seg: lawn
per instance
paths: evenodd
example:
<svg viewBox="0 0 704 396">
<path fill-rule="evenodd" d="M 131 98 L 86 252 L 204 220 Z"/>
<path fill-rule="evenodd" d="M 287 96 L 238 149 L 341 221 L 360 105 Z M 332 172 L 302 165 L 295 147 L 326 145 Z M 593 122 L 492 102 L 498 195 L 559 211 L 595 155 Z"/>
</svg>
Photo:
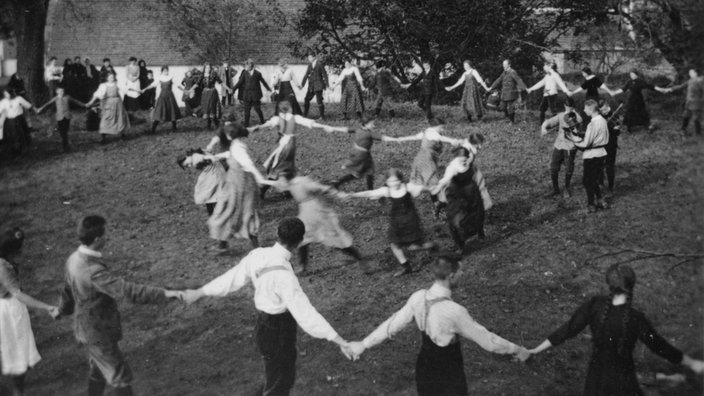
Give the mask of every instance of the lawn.
<svg viewBox="0 0 704 396">
<path fill-rule="evenodd" d="M 519 125 L 508 125 L 498 113 L 490 114 L 483 122 L 467 125 L 456 107 L 436 107 L 436 113 L 448 121 L 447 134 L 456 137 L 480 131 L 487 140 L 477 160 L 495 204 L 486 217 L 486 237 L 463 262 L 464 276 L 453 296 L 480 323 L 505 338 L 533 348 L 558 326 L 590 295 L 606 292 L 602 276 L 609 264 L 643 256 L 623 250 L 638 249 L 655 253 L 702 254 L 703 137 L 683 137 L 672 114 L 656 114 L 659 127 L 654 133 L 622 134 L 617 162 L 616 192 L 610 209 L 588 215 L 581 180 L 581 160 L 575 170 L 573 198 L 566 200 L 551 200 L 548 163 L 554 136 L 540 138 L 535 114 L 521 114 Z M 126 139 L 99 146 L 97 133 L 83 131 L 83 116 L 77 113 L 72 126 L 73 153 L 63 154 L 49 115 L 34 119 L 36 144 L 29 154 L 18 160 L 0 159 L 0 227 L 20 226 L 27 232 L 24 253 L 19 260 L 23 290 L 46 301 L 57 302 L 66 258 L 77 247 L 76 222 L 86 214 L 103 214 L 108 220 L 109 240 L 104 252 L 112 269 L 134 281 L 177 288 L 197 287 L 235 265 L 250 248 L 247 241 L 236 241 L 231 256 L 216 256 L 207 233 L 205 208 L 192 204 L 196 171 L 182 171 L 174 161 L 189 148 L 204 147 L 214 134 L 203 130 L 203 120 L 187 119 L 174 134 L 166 124 L 153 136 L 143 135 L 149 124 L 136 125 Z M 205 299 L 189 307 L 175 301 L 165 306 L 137 306 L 121 301 L 124 336 L 121 346 L 135 374 L 135 388 L 140 395 L 250 395 L 259 385 L 263 369 L 253 338 L 255 311 L 250 287 L 225 299 Z M 377 272 L 366 276 L 341 253 L 319 245 L 311 246 L 311 275 L 300 282 L 314 305 L 346 339 L 360 339 L 402 305 L 411 293 L 432 283 L 427 270 L 401 278 L 392 278 L 395 262 L 386 244 L 386 207 L 370 200 L 335 202 L 342 221 Z M 414 395 L 414 367 L 421 334 L 411 325 L 401 335 L 367 352 L 358 363 L 346 361 L 334 344 L 316 340 L 299 331 L 296 395 Z M 581 393 L 590 351 L 589 331 L 523 364 L 486 352 L 470 341 L 463 341 L 463 355 L 471 395 L 573 395 Z M 702 358 L 702 263 L 671 255 L 631 261 L 638 277 L 634 301 L 666 339 L 693 356 Z M 70 318 L 55 322 L 42 312 L 32 311 L 32 325 L 43 360 L 28 374 L 28 395 L 84 395 L 88 362 L 73 338 Z M 299 172 L 324 181 L 340 176 L 352 142 L 348 136 L 306 129 L 298 141 Z M 654 395 L 701 395 L 702 379 L 669 364 L 640 345 L 634 353 L 644 390 Z M 407 173 L 420 142 L 376 144 L 373 150 L 377 168 L 376 186 L 383 182 L 382 172 L 393 165 Z M 297 214 L 295 203 L 271 192 L 261 208 L 261 241 L 265 246 L 274 242 L 277 219 Z M 426 126 L 417 108 L 407 105 L 397 107 L 398 119 L 381 118 L 376 125 L 384 133 L 400 136 L 417 132 Z M 444 222 L 433 218 L 428 196 L 416 200 L 427 234 L 449 249 L 452 245 Z M 276 142 L 275 130 L 252 133 L 248 144 L 255 161 L 262 162 Z M 655 373 L 686 373 L 683 383 L 655 381 Z M 411 254 L 415 264 L 428 263 L 427 254 Z M 345 191 L 362 190 L 363 181 L 346 184 Z M 446 148 L 441 163 L 447 163 L 452 156 Z M 619 255 L 597 257 L 614 251 Z M 329 113 L 339 117 L 335 107 Z"/>
</svg>

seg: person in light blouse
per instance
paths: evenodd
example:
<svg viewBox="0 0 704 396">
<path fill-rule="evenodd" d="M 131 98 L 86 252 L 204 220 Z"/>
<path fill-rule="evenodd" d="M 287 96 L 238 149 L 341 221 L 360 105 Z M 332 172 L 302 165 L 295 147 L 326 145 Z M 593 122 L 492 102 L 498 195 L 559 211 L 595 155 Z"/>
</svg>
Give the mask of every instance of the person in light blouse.
<svg viewBox="0 0 704 396">
<path fill-rule="evenodd" d="M 473 319 L 465 308 L 452 300 L 452 290 L 458 278 L 459 263 L 452 255 L 440 254 L 429 268 L 436 279 L 431 287 L 414 292 L 405 305 L 363 339 L 349 344 L 349 352 L 355 361 L 366 350 L 380 344 L 387 339 L 391 339 L 414 320 L 422 335 L 422 342 L 416 365 L 416 388 L 419 396 L 456 395 L 467 395 L 468 391 L 459 337 L 463 337 L 476 343 L 485 350 L 499 354 L 509 354 L 522 361 L 526 360 L 531 356 L 525 348 L 515 344 L 491 332 Z"/>
</svg>

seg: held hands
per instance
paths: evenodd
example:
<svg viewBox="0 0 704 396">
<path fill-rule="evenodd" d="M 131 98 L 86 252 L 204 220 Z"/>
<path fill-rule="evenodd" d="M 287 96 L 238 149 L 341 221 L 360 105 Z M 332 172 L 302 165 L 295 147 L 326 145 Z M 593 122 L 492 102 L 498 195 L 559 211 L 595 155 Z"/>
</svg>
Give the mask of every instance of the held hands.
<svg viewBox="0 0 704 396">
<path fill-rule="evenodd" d="M 202 297 L 203 297 L 203 294 L 200 289 L 195 289 L 197 290 L 184 290 L 183 295 L 182 302 L 183 300 L 186 304 L 191 305 Z"/>
<path fill-rule="evenodd" d="M 531 357 L 532 353 L 524 347 L 520 345 L 518 350 L 514 355 L 513 359 L 517 361 L 524 362 L 528 360 Z"/>
<path fill-rule="evenodd" d="M 53 319 L 57 319 L 60 315 L 60 311 L 58 307 L 54 306 L 52 306 L 48 309 L 47 310 L 49 314 Z"/>
<path fill-rule="evenodd" d="M 357 341 L 355 342 L 349 342 L 347 346 L 347 350 L 348 351 L 344 352 L 349 359 L 353 361 L 358 361 L 361 355 L 366 349 L 363 342 Z"/>
</svg>

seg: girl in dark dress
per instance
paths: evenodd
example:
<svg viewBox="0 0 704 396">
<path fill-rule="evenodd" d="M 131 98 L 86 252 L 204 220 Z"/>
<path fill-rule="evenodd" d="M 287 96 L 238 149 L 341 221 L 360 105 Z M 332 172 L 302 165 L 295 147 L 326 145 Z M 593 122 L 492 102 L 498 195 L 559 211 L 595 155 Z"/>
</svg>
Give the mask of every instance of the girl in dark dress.
<svg viewBox="0 0 704 396">
<path fill-rule="evenodd" d="M 204 66 L 202 75 L 197 85 L 202 89 L 201 100 L 201 107 L 203 118 L 207 119 L 207 128 L 210 129 L 213 122 L 217 128 L 218 127 L 221 114 L 221 106 L 218 94 L 216 88 L 216 83 L 222 83 L 216 72 L 212 68 L 210 64 L 206 62 Z"/>
<path fill-rule="evenodd" d="M 543 343 L 529 352 L 536 354 L 576 336 L 589 324 L 592 334 L 593 350 L 589 365 L 584 392 L 584 396 L 635 396 L 644 394 L 638 384 L 633 357 L 633 351 L 638 340 L 644 343 L 649 349 L 672 363 L 685 365 L 697 373 L 704 373 L 704 362 L 692 359 L 671 345 L 657 333 L 643 313 L 632 307 L 633 291 L 636 281 L 636 276 L 633 270 L 626 265 L 614 264 L 606 271 L 606 282 L 610 291 L 610 296 L 597 296 L 584 303 L 573 315 L 571 319 L 553 333 Z"/>
<path fill-rule="evenodd" d="M 161 122 L 172 122 L 172 131 L 176 132 L 176 121 L 181 118 L 181 113 L 172 90 L 173 83 L 172 78 L 169 74 L 169 70 L 168 66 L 163 66 L 161 69 L 161 74 L 157 81 L 154 81 L 151 85 L 141 91 L 156 89 L 157 85 L 160 85 L 161 90 L 153 112 L 153 121 L 151 130 L 151 134 L 155 134 L 158 123 Z"/>
<path fill-rule="evenodd" d="M 599 101 L 599 89 L 610 92 L 608 88 L 603 82 L 601 78 L 595 75 L 589 67 L 584 67 L 582 70 L 582 74 L 585 80 L 583 84 L 579 87 L 572 91 L 568 93 L 569 97 L 573 95 L 584 90 L 586 93 L 585 100 L 592 100 Z"/>
<path fill-rule="evenodd" d="M 614 96 L 629 91 L 631 91 L 626 103 L 625 112 L 623 122 L 631 133 L 634 127 L 646 126 L 651 133 L 652 129 L 649 115 L 643 94 L 643 90 L 656 90 L 662 93 L 666 92 L 663 88 L 657 87 L 643 80 L 639 72 L 635 69 L 630 71 L 630 79 L 623 87 L 613 91 L 609 90 L 609 95 Z"/>
<path fill-rule="evenodd" d="M 466 253 L 466 245 L 469 239 L 476 235 L 480 238 L 484 238 L 484 227 L 485 212 L 491 205 L 491 199 L 488 197 L 488 207 L 483 199 L 483 195 L 488 196 L 482 175 L 473 163 L 476 152 L 475 144 L 479 143 L 476 139 L 483 139 L 483 137 L 476 138 L 472 137 L 475 143 L 464 147 L 459 147 L 454 150 L 456 157 L 448 165 L 444 175 L 433 192 L 439 193 L 441 202 L 446 202 L 446 208 L 447 220 L 451 235 L 458 248 Z"/>
<path fill-rule="evenodd" d="M 154 79 L 150 77 L 151 71 L 146 67 L 146 63 L 144 59 L 140 59 L 138 63 L 139 71 L 139 75 L 140 89 L 144 90 L 153 84 Z M 154 106 L 155 91 L 148 91 L 139 96 L 139 105 L 142 110 L 148 110 Z"/>
<path fill-rule="evenodd" d="M 393 276 L 399 276 L 413 272 L 413 268 L 404 253 L 403 248 L 410 250 L 431 249 L 436 247 L 435 242 L 426 242 L 419 215 L 414 203 L 413 198 L 428 190 L 425 186 L 404 182 L 402 174 L 396 169 L 392 168 L 387 171 L 385 186 L 378 189 L 352 193 L 351 197 L 375 199 L 389 198 L 390 204 L 388 236 L 391 250 L 402 268 Z"/>
</svg>

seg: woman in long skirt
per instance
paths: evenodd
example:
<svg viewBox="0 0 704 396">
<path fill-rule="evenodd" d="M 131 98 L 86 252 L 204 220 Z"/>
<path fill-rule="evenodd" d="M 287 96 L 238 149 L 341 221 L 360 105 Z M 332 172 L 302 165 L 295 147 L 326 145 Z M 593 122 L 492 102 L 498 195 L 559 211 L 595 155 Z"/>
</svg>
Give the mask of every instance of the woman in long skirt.
<svg viewBox="0 0 704 396">
<path fill-rule="evenodd" d="M 292 110 L 292 114 L 301 116 L 302 112 L 294 91 L 292 83 L 296 85 L 300 90 L 301 87 L 292 70 L 289 68 L 286 60 L 283 58 L 278 61 L 280 69 L 273 77 L 272 85 L 278 92 L 276 95 L 275 114 L 280 113 L 279 104 L 283 101 L 288 101 Z"/>
<path fill-rule="evenodd" d="M 443 121 L 438 119 L 429 119 L 430 127 L 417 134 L 409 136 L 396 138 L 390 137 L 385 137 L 381 140 L 388 142 L 403 142 L 408 141 L 421 140 L 421 147 L 414 159 L 411 170 L 410 180 L 412 183 L 422 185 L 430 190 L 436 186 L 440 178 L 440 174 L 438 168 L 438 159 L 443 149 L 443 143 L 447 143 L 455 145 L 459 144 L 459 140 L 446 137 L 440 134 L 443 130 Z M 435 209 L 436 217 L 439 213 L 438 199 L 436 194 L 431 194 L 431 200 Z"/>
<path fill-rule="evenodd" d="M 388 170 L 385 185 L 378 189 L 353 193 L 348 196 L 373 199 L 387 198 L 390 202 L 388 237 L 390 248 L 402 268 L 394 274 L 395 278 L 413 272 L 414 268 L 406 257 L 403 249 L 413 250 L 426 249 L 433 249 L 437 245 L 433 242 L 426 242 L 420 219 L 413 198 L 418 196 L 424 191 L 429 191 L 425 186 L 412 183 L 405 183 L 401 172 L 393 168 Z"/>
<path fill-rule="evenodd" d="M 349 119 L 348 114 L 356 114 L 360 119 L 364 110 L 364 105 L 361 92 L 367 90 L 364 86 L 362 78 L 358 68 L 353 63 L 352 57 L 345 60 L 345 67 L 340 74 L 337 81 L 330 87 L 334 89 L 338 85 L 342 85 L 342 93 L 341 93 L 343 108 L 343 115 L 345 120 Z"/>
<path fill-rule="evenodd" d="M 490 90 L 476 69 L 472 68 L 470 60 L 466 60 L 463 62 L 464 72 L 459 79 L 453 86 L 444 88 L 448 91 L 451 91 L 464 83 L 464 88 L 461 100 L 461 107 L 465 113 L 469 122 L 470 122 L 475 118 L 480 121 L 484 114 L 483 104 L 481 95 L 479 91 L 479 84 L 483 87 L 486 92 Z"/>
<path fill-rule="evenodd" d="M 18 277 L 18 268 L 13 259 L 16 255 L 20 253 L 24 238 L 24 233 L 20 229 L 16 228 L 0 235 L 0 359 L 3 375 L 12 377 L 14 396 L 23 395 L 26 372 L 41 360 L 36 345 L 30 322 L 27 306 L 34 308 L 46 310 L 53 317 L 58 316 L 58 308 L 40 301 L 22 292 Z"/>
<path fill-rule="evenodd" d="M 485 213 L 492 205 L 491 199 L 486 189 L 483 176 L 473 163 L 476 150 L 474 145 L 470 144 L 466 147 L 459 147 L 455 149 L 456 156 L 447 166 L 444 177 L 440 180 L 434 191 L 438 194 L 441 202 L 447 202 L 447 220 L 451 235 L 459 250 L 467 252 L 467 241 L 476 234 L 479 238 L 484 238 L 484 225 Z"/>
<path fill-rule="evenodd" d="M 614 96 L 629 90 L 630 94 L 626 103 L 625 111 L 623 120 L 623 124 L 627 127 L 630 133 L 637 127 L 645 127 L 652 133 L 652 128 L 648 111 L 643 94 L 643 90 L 655 90 L 662 93 L 666 92 L 664 88 L 657 87 L 645 81 L 637 70 L 633 69 L 629 74 L 630 80 L 621 88 L 611 91 L 609 89 L 609 95 Z"/>
<path fill-rule="evenodd" d="M 609 289 L 609 295 L 596 296 L 583 304 L 564 325 L 559 328 L 537 347 L 528 352 L 537 354 L 553 346 L 557 346 L 581 333 L 588 325 L 591 330 L 592 355 L 589 362 L 583 396 L 621 395 L 637 396 L 645 394 L 640 388 L 636 374 L 633 354 L 637 341 L 641 341 L 653 352 L 674 364 L 680 364 L 699 374 L 704 373 L 704 362 L 685 355 L 657 333 L 643 313 L 633 308 L 633 292 L 636 282 L 635 272 L 628 266 L 621 264 L 614 264 L 606 271 L 606 283 Z"/>
<path fill-rule="evenodd" d="M 89 107 L 99 99 L 101 103 L 101 117 L 99 131 L 101 135 L 101 143 L 106 143 L 106 135 L 119 135 L 123 138 L 125 133 L 130 127 L 130 120 L 122 102 L 114 73 L 108 73 L 106 82 L 101 83 L 97 91 L 93 94 L 93 98 L 85 105 Z"/>
<path fill-rule="evenodd" d="M 267 171 L 267 178 L 270 180 L 276 180 L 282 175 L 287 174 L 295 177 L 297 170 L 295 164 L 297 126 L 300 125 L 310 128 L 322 128 L 329 132 L 335 129 L 330 126 L 318 123 L 313 120 L 297 115 L 293 114 L 290 104 L 286 102 L 282 102 L 279 106 L 279 113 L 271 118 L 266 123 L 248 128 L 253 132 L 263 128 L 271 128 L 278 127 L 280 137 L 276 147 L 265 161 L 264 165 Z M 260 190 L 262 199 L 270 186 L 266 185 Z"/>
<path fill-rule="evenodd" d="M 172 78 L 169 74 L 169 70 L 168 66 L 163 66 L 161 69 L 161 74 L 159 78 L 148 87 L 142 90 L 143 92 L 149 89 L 156 89 L 158 84 L 160 87 L 160 93 L 153 111 L 153 121 L 151 130 L 151 134 L 155 134 L 157 126 L 161 122 L 172 122 L 172 132 L 176 132 L 176 121 L 181 118 L 181 113 L 172 90 L 173 84 Z"/>
<path fill-rule="evenodd" d="M 194 167 L 201 171 L 194 188 L 194 202 L 198 205 L 205 205 L 209 218 L 213 215 L 216 204 L 221 192 L 224 188 L 227 171 L 226 160 L 222 159 L 213 161 L 205 160 L 205 155 L 216 155 L 229 151 L 230 141 L 221 127 L 218 135 L 212 138 L 205 150 L 189 150 L 186 156 L 178 159 L 177 163 L 181 168 L 188 167 Z M 227 249 L 227 239 L 219 242 L 219 249 L 223 250 Z"/>
<path fill-rule="evenodd" d="M 210 129 L 213 122 L 217 128 L 219 125 L 219 121 L 222 111 L 218 93 L 216 89 L 216 84 L 223 84 L 219 77 L 214 71 L 209 63 L 206 62 L 204 66 L 202 75 L 197 85 L 202 89 L 201 98 L 201 110 L 203 118 L 207 120 L 207 128 Z"/>
<path fill-rule="evenodd" d="M 240 124 L 229 121 L 222 126 L 222 134 L 230 141 L 229 150 L 215 155 L 208 155 L 204 158 L 214 161 L 226 158 L 228 167 L 224 182 L 220 189 L 213 212 L 208 221 L 211 237 L 219 242 L 219 247 L 224 251 L 227 247 L 226 242 L 232 234 L 235 238 L 249 239 L 253 248 L 259 247 L 258 234 L 260 224 L 258 211 L 259 207 L 259 190 L 258 185 L 264 181 L 264 177 L 260 173 L 249 155 L 244 139 L 248 136 L 248 130 Z"/>
<path fill-rule="evenodd" d="M 8 144 L 13 155 L 20 155 L 31 143 L 31 139 L 27 122 L 24 116 L 25 111 L 33 108 L 33 105 L 21 96 L 17 95 L 14 89 L 10 88 L 6 88 L 2 90 L 2 100 L 0 100 L 0 120 L 2 120 L 2 128 L 0 128 L 0 138 Z"/>
<path fill-rule="evenodd" d="M 321 184 L 306 176 L 300 176 L 294 177 L 290 174 L 282 174 L 277 181 L 267 181 L 266 183 L 281 191 L 289 192 L 298 205 L 299 210 L 298 217 L 303 221 L 306 230 L 303 240 L 299 245 L 299 257 L 303 274 L 307 273 L 309 252 L 309 243 L 319 243 L 329 247 L 338 249 L 358 262 L 365 273 L 369 273 L 369 268 L 356 247 L 354 247 L 352 235 L 341 226 L 337 215 L 326 201 L 326 197 L 345 197 L 334 188 Z"/>
</svg>

